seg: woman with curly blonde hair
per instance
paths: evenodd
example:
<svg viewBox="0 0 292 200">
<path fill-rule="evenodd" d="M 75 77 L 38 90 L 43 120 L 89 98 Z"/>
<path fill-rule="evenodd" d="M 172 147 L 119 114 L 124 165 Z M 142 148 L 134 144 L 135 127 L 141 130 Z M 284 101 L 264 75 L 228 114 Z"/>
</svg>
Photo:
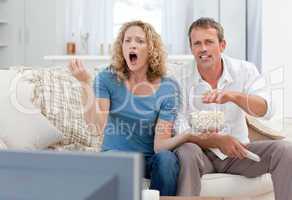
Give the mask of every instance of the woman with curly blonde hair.
<svg viewBox="0 0 292 200">
<path fill-rule="evenodd" d="M 177 156 L 171 151 L 176 147 L 185 142 L 185 138 L 180 135 L 171 138 L 174 121 L 176 117 L 179 104 L 179 87 L 175 81 L 165 76 L 166 66 L 165 60 L 166 60 L 165 52 L 159 35 L 150 24 L 140 21 L 134 21 L 123 24 L 114 44 L 112 60 L 111 65 L 96 76 L 94 83 L 94 93 L 89 85 L 90 76 L 89 75 L 80 61 L 76 60 L 71 61 L 70 65 L 70 69 L 75 78 L 83 85 L 88 98 L 95 95 L 95 100 L 85 114 L 85 118 L 88 125 L 95 125 L 99 134 L 104 134 L 104 139 L 102 147 L 102 151 L 111 151 L 109 150 L 139 152 L 144 155 L 145 163 L 145 177 L 151 179 L 151 183 L 150 188 L 159 190 L 161 195 L 176 195 L 176 184 L 179 171 L 179 165 Z"/>
<path fill-rule="evenodd" d="M 140 21 L 133 21 L 124 24 L 121 29 L 113 46 L 112 66 L 118 74 L 118 77 L 122 80 L 129 78 L 129 70 L 126 64 L 126 61 L 123 52 L 123 40 L 126 32 L 129 27 L 133 26 L 137 26 L 142 28 L 145 34 L 146 38 L 148 42 L 148 62 L 149 66 L 147 72 L 147 78 L 150 82 L 165 75 L 166 69 L 166 55 L 160 36 L 155 31 L 151 25 Z"/>
</svg>

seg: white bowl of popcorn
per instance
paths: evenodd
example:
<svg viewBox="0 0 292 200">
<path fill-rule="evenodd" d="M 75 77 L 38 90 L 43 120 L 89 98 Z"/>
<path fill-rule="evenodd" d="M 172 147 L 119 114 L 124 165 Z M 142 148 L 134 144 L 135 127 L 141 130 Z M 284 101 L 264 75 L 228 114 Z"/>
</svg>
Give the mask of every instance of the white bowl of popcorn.
<svg viewBox="0 0 292 200">
<path fill-rule="evenodd" d="M 218 131 L 224 128 L 224 112 L 216 110 L 208 111 L 205 110 L 201 111 L 191 112 L 190 120 L 193 130 L 197 132 L 201 132 Z"/>
</svg>

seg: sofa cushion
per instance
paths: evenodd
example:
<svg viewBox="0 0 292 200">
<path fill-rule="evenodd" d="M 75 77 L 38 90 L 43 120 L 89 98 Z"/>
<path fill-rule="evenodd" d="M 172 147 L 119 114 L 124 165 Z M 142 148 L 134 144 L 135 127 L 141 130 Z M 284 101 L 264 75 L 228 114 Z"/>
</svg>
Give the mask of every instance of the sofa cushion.
<svg viewBox="0 0 292 200">
<path fill-rule="evenodd" d="M 235 175 L 218 173 L 212 174 L 207 174 L 202 177 L 202 185 L 201 196 L 205 196 L 216 197 L 220 196 L 229 197 L 246 197 L 246 196 L 250 197 L 257 196 L 268 193 L 273 191 L 273 187 L 271 178 L 270 174 L 265 174 L 261 176 L 254 178 L 247 178 L 239 175 Z"/>
<path fill-rule="evenodd" d="M 267 120 L 265 121 L 251 116 L 247 115 L 247 123 L 250 129 L 251 130 L 258 133 L 263 136 L 267 137 L 269 139 L 281 139 L 285 138 L 285 135 L 283 131 L 280 131 L 270 126 L 269 123 L 271 124 L 271 120 L 267 121 Z M 257 139 L 256 136 L 255 139 Z"/>
<path fill-rule="evenodd" d="M 62 140 L 62 134 L 59 133 L 41 113 L 39 109 L 36 109 L 30 100 L 33 89 L 33 87 L 27 80 L 25 75 L 15 70 L 3 70 L 1 73 L 1 82 L 0 87 L 1 91 L 0 98 L 1 103 L 0 108 L 2 114 L 0 117 L 0 138 L 4 143 L 0 146 L 5 146 L 10 149 L 40 149 L 45 148 Z"/>
<path fill-rule="evenodd" d="M 202 178 L 202 185 L 201 192 L 200 196 L 211 197 L 255 197 L 270 193 L 273 191 L 273 187 L 270 174 L 265 174 L 261 176 L 254 178 L 247 178 L 239 175 L 235 175 L 219 173 L 212 173 L 210 174 L 205 174 Z M 143 179 L 143 189 L 149 188 L 150 184 L 150 179 Z"/>
<path fill-rule="evenodd" d="M 33 75 L 31 80 L 35 85 L 33 101 L 35 105 L 38 105 L 41 111 L 53 125 L 64 134 L 64 139 L 52 148 L 74 150 L 86 150 L 88 146 L 89 151 L 99 151 L 102 140 L 102 136 L 98 136 L 94 130 L 87 127 L 84 117 L 84 111 L 81 98 L 82 92 L 81 84 L 73 77 L 67 69 L 54 67 L 45 69 L 33 70 Z"/>
</svg>

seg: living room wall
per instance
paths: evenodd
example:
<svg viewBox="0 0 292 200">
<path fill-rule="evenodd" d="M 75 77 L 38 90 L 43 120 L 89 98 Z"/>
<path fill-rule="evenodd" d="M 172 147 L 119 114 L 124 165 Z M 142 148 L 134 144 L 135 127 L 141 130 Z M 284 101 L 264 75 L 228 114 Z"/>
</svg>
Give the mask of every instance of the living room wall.
<svg viewBox="0 0 292 200">
<path fill-rule="evenodd" d="M 292 118 L 292 81 L 291 77 L 292 73 L 292 55 L 291 51 L 292 41 L 292 28 L 291 24 L 292 12 L 291 14 L 292 6 L 292 2 L 289 0 L 281 0 L 277 1 L 271 0 L 264 0 L 262 10 L 263 10 L 262 31 L 262 68 L 264 72 L 270 72 L 277 68 L 278 70 L 271 73 L 272 79 L 276 80 L 274 85 L 275 89 L 280 87 L 284 87 L 284 95 L 282 100 L 279 96 L 274 98 L 277 103 L 284 102 L 283 111 L 284 117 Z"/>
</svg>

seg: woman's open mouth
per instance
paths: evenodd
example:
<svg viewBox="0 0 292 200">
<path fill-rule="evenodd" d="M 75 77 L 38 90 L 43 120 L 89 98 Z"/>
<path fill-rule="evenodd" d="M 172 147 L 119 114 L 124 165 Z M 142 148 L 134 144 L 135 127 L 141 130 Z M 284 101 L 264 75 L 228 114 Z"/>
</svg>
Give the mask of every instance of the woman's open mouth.
<svg viewBox="0 0 292 200">
<path fill-rule="evenodd" d="M 133 63 L 133 65 L 137 63 L 138 57 L 139 56 L 135 53 L 129 53 L 129 58 L 132 65 Z"/>
</svg>

